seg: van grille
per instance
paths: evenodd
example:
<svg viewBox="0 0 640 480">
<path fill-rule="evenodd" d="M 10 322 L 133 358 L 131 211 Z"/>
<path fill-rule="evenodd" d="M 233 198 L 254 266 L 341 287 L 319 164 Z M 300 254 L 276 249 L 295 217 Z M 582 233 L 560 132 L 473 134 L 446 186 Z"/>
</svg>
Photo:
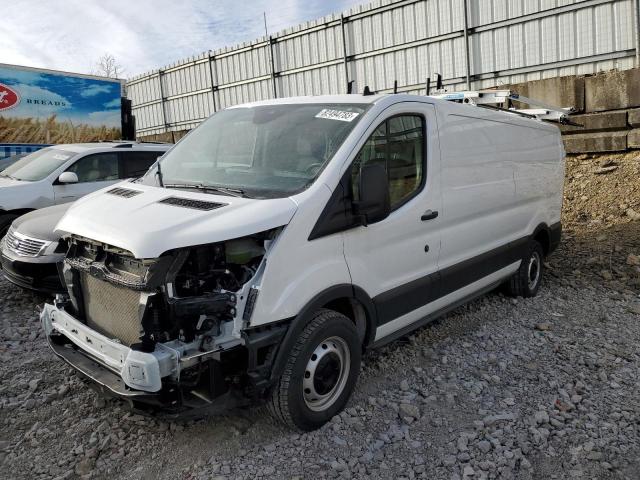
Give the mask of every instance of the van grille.
<svg viewBox="0 0 640 480">
<path fill-rule="evenodd" d="M 37 257 L 49 242 L 28 237 L 17 233 L 11 228 L 7 233 L 4 240 L 7 249 L 21 256 L 32 257 Z"/>
<path fill-rule="evenodd" d="M 110 338 L 119 340 L 123 344 L 129 346 L 138 342 L 142 332 L 141 322 L 139 318 L 139 312 L 140 292 L 114 285 L 84 272 L 79 272 L 86 320 L 89 327 Z"/>
</svg>

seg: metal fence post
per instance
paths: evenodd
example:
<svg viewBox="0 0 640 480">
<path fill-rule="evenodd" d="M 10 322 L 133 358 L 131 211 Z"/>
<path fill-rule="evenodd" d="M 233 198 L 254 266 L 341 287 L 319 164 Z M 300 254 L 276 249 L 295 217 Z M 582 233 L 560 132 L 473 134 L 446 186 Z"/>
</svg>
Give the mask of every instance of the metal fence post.
<svg viewBox="0 0 640 480">
<path fill-rule="evenodd" d="M 163 85 L 163 70 L 158 70 L 158 75 L 160 94 L 160 101 L 162 117 L 162 122 L 164 126 L 165 132 L 168 132 L 168 126 L 166 117 L 165 104 L 165 99 Z"/>
<path fill-rule="evenodd" d="M 469 23 L 468 4 L 468 0 L 464 0 L 463 4 L 464 12 L 464 41 L 465 47 L 466 69 L 466 89 L 471 91 L 471 80 L 470 82 L 471 74 L 470 57 L 469 38 L 469 34 L 468 30 L 469 28 L 468 21 Z"/>
<path fill-rule="evenodd" d="M 274 63 L 273 45 L 274 41 L 272 36 L 269 36 L 268 39 L 269 44 L 270 60 L 271 70 L 271 74 L 273 93 L 273 98 L 278 98 L 276 85 L 275 62 Z"/>
<path fill-rule="evenodd" d="M 640 68 L 640 0 L 636 0 L 634 3 L 635 11 L 635 26 L 636 36 L 635 40 L 636 44 L 636 67 Z"/>
<path fill-rule="evenodd" d="M 348 91 L 349 79 L 347 50 L 346 33 L 345 25 L 346 21 L 342 13 L 340 16 L 340 22 L 342 38 L 343 54 L 343 61 L 345 81 L 344 82 L 346 91 Z"/>
<path fill-rule="evenodd" d="M 210 77 L 210 83 L 212 95 L 213 107 L 213 112 L 217 112 L 215 94 L 217 90 L 217 80 L 216 76 L 217 72 L 214 68 L 215 56 L 214 58 L 209 51 L 208 58 Z"/>
</svg>

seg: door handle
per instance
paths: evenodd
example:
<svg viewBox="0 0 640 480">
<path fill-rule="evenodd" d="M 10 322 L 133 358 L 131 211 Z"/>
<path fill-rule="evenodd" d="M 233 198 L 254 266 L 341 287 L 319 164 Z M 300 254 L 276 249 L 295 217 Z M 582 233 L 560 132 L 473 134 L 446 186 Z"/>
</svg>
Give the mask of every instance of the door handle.
<svg viewBox="0 0 640 480">
<path fill-rule="evenodd" d="M 427 210 L 421 217 L 421 220 L 424 221 L 430 220 L 435 218 L 438 217 L 438 211 Z"/>
</svg>

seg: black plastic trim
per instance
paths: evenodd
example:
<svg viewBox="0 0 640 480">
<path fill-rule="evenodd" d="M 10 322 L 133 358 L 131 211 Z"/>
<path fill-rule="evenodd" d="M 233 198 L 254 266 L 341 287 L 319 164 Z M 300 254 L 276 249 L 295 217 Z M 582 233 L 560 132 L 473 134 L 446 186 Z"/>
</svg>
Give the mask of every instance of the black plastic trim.
<svg viewBox="0 0 640 480">
<path fill-rule="evenodd" d="M 552 224 L 549 228 L 549 249 L 546 255 L 549 255 L 555 251 L 559 245 L 561 241 L 562 233 L 562 226 L 561 222 L 556 222 L 558 223 Z"/>
<path fill-rule="evenodd" d="M 437 272 L 432 273 L 423 277 L 380 294 L 373 299 L 376 306 L 378 321 L 378 327 L 399 317 L 449 294 L 521 259 L 525 253 L 530 238 L 529 236 L 510 242 L 500 247 Z"/>
<path fill-rule="evenodd" d="M 373 343 L 370 347 L 373 348 L 378 348 L 406 335 L 411 332 L 435 320 L 449 312 L 489 292 L 497 287 L 501 282 L 496 282 L 469 295 L 418 320 L 388 335 Z"/>
<path fill-rule="evenodd" d="M 362 224 L 361 219 L 352 213 L 352 198 L 350 181 L 351 177 L 351 167 L 345 173 L 331 195 L 329 200 L 321 213 L 308 238 L 309 241 L 353 228 Z"/>
</svg>

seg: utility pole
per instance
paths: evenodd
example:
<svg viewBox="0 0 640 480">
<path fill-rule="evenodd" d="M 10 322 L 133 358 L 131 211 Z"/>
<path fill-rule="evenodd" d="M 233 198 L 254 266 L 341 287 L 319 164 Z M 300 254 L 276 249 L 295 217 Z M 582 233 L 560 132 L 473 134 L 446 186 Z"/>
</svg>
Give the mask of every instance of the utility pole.
<svg viewBox="0 0 640 480">
<path fill-rule="evenodd" d="M 267 24 L 266 12 L 267 11 L 263 12 L 264 26 L 265 33 L 265 37 L 269 38 Z"/>
</svg>

